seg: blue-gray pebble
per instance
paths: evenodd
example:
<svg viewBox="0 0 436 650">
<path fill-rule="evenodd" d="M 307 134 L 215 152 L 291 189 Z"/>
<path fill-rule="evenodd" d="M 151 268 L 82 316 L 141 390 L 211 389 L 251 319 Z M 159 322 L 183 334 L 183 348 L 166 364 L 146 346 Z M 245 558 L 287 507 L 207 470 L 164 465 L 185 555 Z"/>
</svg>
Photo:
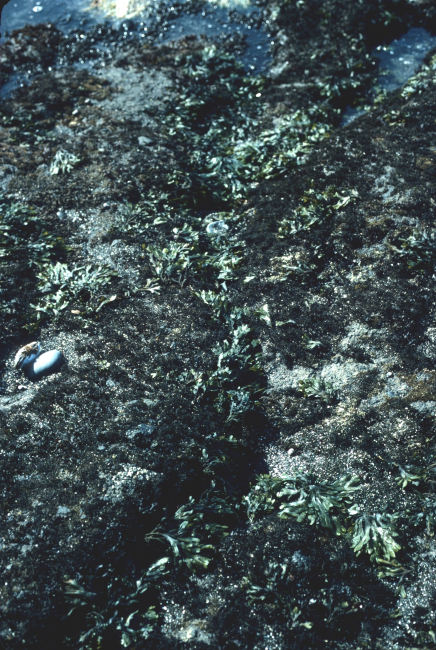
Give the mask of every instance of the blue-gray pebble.
<svg viewBox="0 0 436 650">
<path fill-rule="evenodd" d="M 40 355 L 31 363 L 23 369 L 28 378 L 33 381 L 37 381 L 43 377 L 51 374 L 57 371 L 61 367 L 65 360 L 63 354 L 57 350 L 51 350 Z"/>
<path fill-rule="evenodd" d="M 154 425 L 154 421 L 151 419 L 149 424 L 143 422 L 133 429 L 126 431 L 126 436 L 133 440 L 137 436 L 149 436 L 153 434 L 156 429 Z"/>
</svg>

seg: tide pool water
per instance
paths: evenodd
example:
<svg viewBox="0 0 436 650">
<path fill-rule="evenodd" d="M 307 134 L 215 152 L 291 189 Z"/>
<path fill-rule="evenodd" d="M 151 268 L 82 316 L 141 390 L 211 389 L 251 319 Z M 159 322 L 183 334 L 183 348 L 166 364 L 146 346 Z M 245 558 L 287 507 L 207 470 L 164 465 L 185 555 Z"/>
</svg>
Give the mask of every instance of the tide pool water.
<svg viewBox="0 0 436 650">
<path fill-rule="evenodd" d="M 205 0 L 202 11 L 187 14 L 183 10 L 183 2 L 173 8 L 170 0 L 11 0 L 3 9 L 1 19 L 2 39 L 13 30 L 35 24 L 49 22 L 54 24 L 63 31 L 89 26 L 93 23 L 108 20 L 116 24 L 125 19 L 134 19 L 138 21 L 138 30 L 147 31 L 147 25 L 158 24 L 157 41 L 163 43 L 190 35 L 216 37 L 238 35 L 245 40 L 246 50 L 240 58 L 248 73 L 256 74 L 267 71 L 271 59 L 270 52 L 271 37 L 262 29 L 255 29 L 246 18 L 259 10 L 251 0 Z M 407 33 L 385 46 L 378 46 L 374 53 L 379 60 L 377 84 L 382 90 L 391 91 L 402 86 L 421 66 L 427 53 L 436 47 L 436 37 L 422 27 L 410 29 Z M 341 125 L 345 125 L 364 112 L 359 109 L 347 107 Z M 18 85 L 27 81 L 18 77 L 11 80 L 2 90 L 3 97 Z"/>
<path fill-rule="evenodd" d="M 22 28 L 26 25 L 35 25 L 40 23 L 51 22 L 63 30 L 79 27 L 83 21 L 88 21 L 91 17 L 89 10 L 89 0 L 11 0 L 3 9 L 1 15 L 1 34 L 3 38 L 9 33 L 16 29 Z"/>
<path fill-rule="evenodd" d="M 436 37 L 422 27 L 409 29 L 407 33 L 385 46 L 378 46 L 374 53 L 379 60 L 377 84 L 381 89 L 390 92 L 404 85 L 408 79 L 416 73 L 422 64 L 427 54 L 436 47 Z M 363 109 L 347 107 L 342 120 L 343 127 L 364 113 Z"/>
<path fill-rule="evenodd" d="M 93 0 L 93 4 L 108 15 L 112 15 L 118 18 L 132 18 L 140 15 L 156 6 L 156 0 Z M 248 11 L 253 10 L 253 5 L 251 0 L 205 0 L 205 6 L 209 5 L 213 7 L 222 7 L 228 9 L 234 9 L 239 11 L 243 10 Z"/>
<path fill-rule="evenodd" d="M 376 47 L 376 55 L 380 62 L 380 73 L 378 81 L 379 85 L 384 89 L 390 91 L 402 86 L 418 69 L 422 64 L 427 53 L 436 47 L 436 37 L 423 28 L 411 28 L 408 32 L 388 45 Z"/>
<path fill-rule="evenodd" d="M 236 34 L 245 39 L 246 48 L 240 60 L 249 72 L 254 73 L 265 71 L 270 59 L 270 38 L 264 30 L 254 28 L 243 20 L 238 20 L 238 13 L 243 19 L 259 10 L 247 0 L 210 0 L 205 2 L 202 11 L 187 14 L 183 12 L 183 3 L 177 5 L 177 10 L 173 12 L 170 0 L 11 0 L 3 9 L 1 20 L 2 39 L 16 29 L 23 28 L 26 24 L 33 25 L 50 22 L 64 32 L 107 20 L 117 25 L 124 19 L 133 19 L 140 23 L 139 30 L 159 24 L 158 41 L 165 42 L 190 35 L 223 36 Z M 232 9 L 232 17 L 228 14 Z"/>
</svg>

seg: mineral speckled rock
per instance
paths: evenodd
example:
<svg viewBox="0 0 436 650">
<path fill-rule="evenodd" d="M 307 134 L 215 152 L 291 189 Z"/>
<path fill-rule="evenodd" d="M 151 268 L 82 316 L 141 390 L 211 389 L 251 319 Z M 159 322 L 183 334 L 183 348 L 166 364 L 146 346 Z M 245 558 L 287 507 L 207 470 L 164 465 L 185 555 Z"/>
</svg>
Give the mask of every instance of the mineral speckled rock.
<svg viewBox="0 0 436 650">
<path fill-rule="evenodd" d="M 63 354 L 57 350 L 53 350 L 42 353 L 32 363 L 25 366 L 24 371 L 27 377 L 32 381 L 36 381 L 59 370 L 65 360 Z"/>
<path fill-rule="evenodd" d="M 34 398 L 36 393 L 34 389 L 28 389 L 23 392 L 15 395 L 7 396 L 0 397 L 0 412 L 8 413 L 9 412 L 13 412 L 20 408 L 26 407 Z"/>
</svg>

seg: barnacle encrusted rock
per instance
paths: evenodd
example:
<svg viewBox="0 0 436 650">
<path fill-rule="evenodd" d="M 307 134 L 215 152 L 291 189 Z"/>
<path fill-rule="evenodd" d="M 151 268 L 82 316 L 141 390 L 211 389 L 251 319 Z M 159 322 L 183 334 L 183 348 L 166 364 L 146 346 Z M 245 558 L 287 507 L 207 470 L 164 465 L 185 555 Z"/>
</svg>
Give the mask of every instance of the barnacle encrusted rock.
<svg viewBox="0 0 436 650">
<path fill-rule="evenodd" d="M 32 342 L 22 347 L 17 353 L 14 360 L 14 368 L 21 370 L 26 366 L 36 359 L 40 351 L 41 346 L 39 342 Z"/>
</svg>

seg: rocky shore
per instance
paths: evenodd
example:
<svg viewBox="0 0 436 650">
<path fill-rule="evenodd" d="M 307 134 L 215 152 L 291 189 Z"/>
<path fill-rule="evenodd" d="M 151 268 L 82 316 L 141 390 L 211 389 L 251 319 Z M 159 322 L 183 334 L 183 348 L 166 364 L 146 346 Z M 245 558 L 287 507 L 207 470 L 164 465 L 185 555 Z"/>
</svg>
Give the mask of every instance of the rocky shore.
<svg viewBox="0 0 436 650">
<path fill-rule="evenodd" d="M 419 71 L 392 94 L 379 92 L 374 48 L 416 27 L 436 31 L 436 10 L 432 2 L 317 0 L 279 3 L 264 1 L 251 13 L 231 16 L 271 39 L 271 64 L 262 75 L 241 64 L 246 38 L 200 35 L 159 42 L 160 22 L 205 10 L 202 2 L 160 6 L 156 22 L 142 31 L 138 20 L 102 24 L 65 34 L 50 23 L 13 32 L 1 49 L 2 84 L 10 83 L 0 105 L 0 316 L 2 329 L 0 416 L 1 567 L 0 640 L 4 648 L 269 649 L 430 649 L 436 647 L 435 445 L 436 385 L 435 265 L 436 58 L 430 51 Z M 58 371 L 35 382 L 13 367 L 18 349 L 36 340 L 44 351 L 59 350 L 66 360 Z M 366 107 L 362 116 L 340 127 L 346 106 Z"/>
</svg>

